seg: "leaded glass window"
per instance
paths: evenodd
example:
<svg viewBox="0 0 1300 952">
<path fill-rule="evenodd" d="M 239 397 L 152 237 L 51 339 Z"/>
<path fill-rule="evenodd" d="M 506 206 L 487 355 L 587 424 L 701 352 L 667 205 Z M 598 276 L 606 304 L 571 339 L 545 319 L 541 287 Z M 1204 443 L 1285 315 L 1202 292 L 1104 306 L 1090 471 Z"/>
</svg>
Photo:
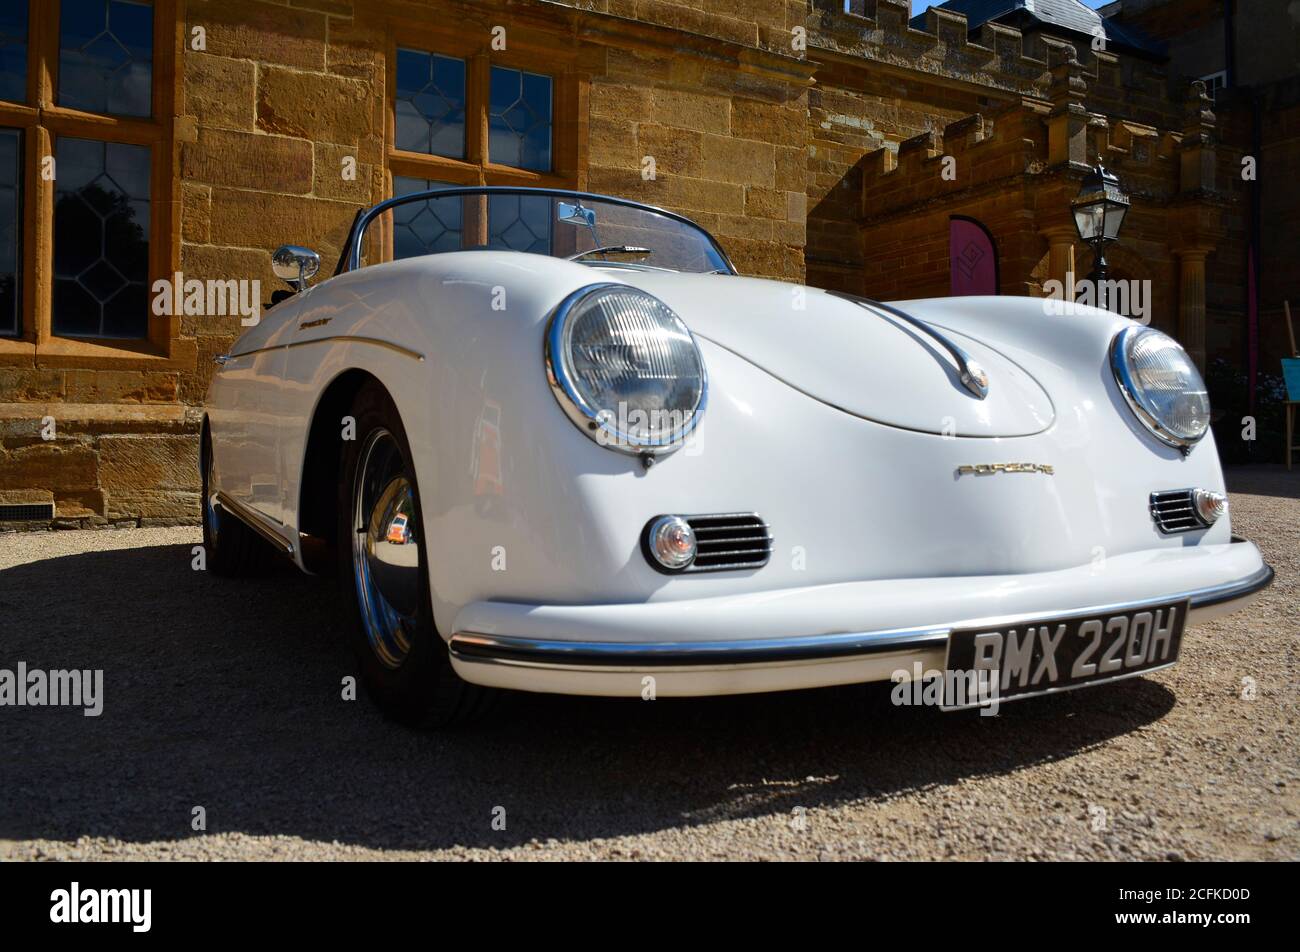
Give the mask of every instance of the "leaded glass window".
<svg viewBox="0 0 1300 952">
<path fill-rule="evenodd" d="M 396 148 L 464 160 L 466 152 L 466 64 L 464 60 L 421 51 L 399 48 L 397 52 L 396 107 Z"/>
<path fill-rule="evenodd" d="M 12 129 L 0 129 L 0 336 L 19 336 L 21 332 L 19 294 L 21 267 L 21 133 Z"/>
<path fill-rule="evenodd" d="M 91 112 L 130 116 L 150 116 L 152 111 L 153 8 L 150 3 L 139 0 L 62 0 L 60 16 L 60 42 L 58 94 L 59 105 Z"/>
<path fill-rule="evenodd" d="M 551 224 L 554 217 L 550 199 L 546 196 L 526 196 L 507 194 L 491 195 L 488 204 L 488 218 L 489 248 L 549 254 L 551 247 Z"/>
<path fill-rule="evenodd" d="M 393 257 L 399 259 L 440 252 L 459 250 L 462 246 L 463 200 L 457 196 L 420 202 L 413 202 L 395 207 L 393 211 L 394 222 Z M 448 183 L 394 175 L 394 196 L 400 196 L 448 185 Z"/>
<path fill-rule="evenodd" d="M 551 171 L 552 164 L 553 83 L 549 76 L 495 66 L 491 68 L 489 140 L 488 153 L 491 162 L 535 171 Z"/>
<path fill-rule="evenodd" d="M 28 51 L 28 3 L 24 0 L 6 0 L 0 3 L 0 99 L 16 102 L 26 102 Z"/>
<path fill-rule="evenodd" d="M 55 194 L 53 324 L 55 334 L 88 337 L 136 338 L 146 336 L 149 310 L 148 269 L 150 229 L 150 148 L 143 146 L 61 137 L 57 144 L 57 182 Z"/>
</svg>

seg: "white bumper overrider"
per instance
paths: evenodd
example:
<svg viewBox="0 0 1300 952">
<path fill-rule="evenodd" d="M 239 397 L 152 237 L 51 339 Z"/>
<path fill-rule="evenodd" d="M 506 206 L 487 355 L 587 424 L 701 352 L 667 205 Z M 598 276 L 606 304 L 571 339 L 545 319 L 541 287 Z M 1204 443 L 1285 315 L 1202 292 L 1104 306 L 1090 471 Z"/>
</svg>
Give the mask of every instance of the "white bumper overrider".
<svg viewBox="0 0 1300 952">
<path fill-rule="evenodd" d="M 1034 574 L 867 581 L 696 599 L 627 604 L 561 606 L 483 601 L 468 605 L 459 613 L 449 650 L 455 670 L 469 682 L 498 687 L 552 693 L 641 697 L 646 675 L 654 675 L 656 696 L 692 696 L 762 692 L 884 680 L 919 661 L 927 670 L 944 666 L 948 631 L 1018 618 L 1046 618 L 1095 609 L 1119 609 L 1189 599 L 1191 624 L 1238 609 L 1271 582 L 1273 574 L 1253 544 L 1241 539 L 1227 544 L 1144 551 L 1113 557 L 1100 564 Z"/>
</svg>

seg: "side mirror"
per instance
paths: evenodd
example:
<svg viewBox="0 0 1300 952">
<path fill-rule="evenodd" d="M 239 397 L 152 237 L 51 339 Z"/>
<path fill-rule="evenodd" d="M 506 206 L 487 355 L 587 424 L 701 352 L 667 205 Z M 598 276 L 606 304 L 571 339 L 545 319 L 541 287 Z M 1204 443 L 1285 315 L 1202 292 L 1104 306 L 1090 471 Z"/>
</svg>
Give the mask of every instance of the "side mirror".
<svg viewBox="0 0 1300 952">
<path fill-rule="evenodd" d="M 557 202 L 556 215 L 557 221 L 580 227 L 586 227 L 591 233 L 594 248 L 601 246 L 596 227 L 596 214 L 594 210 L 584 207 L 580 200 L 575 203 Z"/>
<path fill-rule="evenodd" d="M 563 202 L 559 202 L 557 206 L 557 220 L 566 223 L 590 228 L 594 228 L 596 217 L 594 210 L 588 209 L 579 202 L 575 204 Z"/>
<path fill-rule="evenodd" d="M 306 290 L 308 280 L 318 272 L 320 267 L 320 255 L 308 248 L 292 245 L 283 245 L 272 254 L 272 267 L 276 276 L 287 282 L 298 291 Z"/>
</svg>

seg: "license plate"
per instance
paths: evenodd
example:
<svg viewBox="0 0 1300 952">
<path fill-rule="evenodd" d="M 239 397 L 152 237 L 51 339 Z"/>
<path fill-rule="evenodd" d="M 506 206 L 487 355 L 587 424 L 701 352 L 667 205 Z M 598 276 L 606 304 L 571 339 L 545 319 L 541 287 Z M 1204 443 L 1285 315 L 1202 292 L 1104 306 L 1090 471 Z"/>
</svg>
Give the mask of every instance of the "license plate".
<svg viewBox="0 0 1300 952">
<path fill-rule="evenodd" d="M 1073 615 L 1021 620 L 985 627 L 954 630 L 949 634 L 943 708 L 951 711 L 997 701 L 1050 693 L 1125 678 L 1168 666 L 1176 662 L 1190 605 L 1189 601 L 1117 611 L 1098 611 Z"/>
</svg>

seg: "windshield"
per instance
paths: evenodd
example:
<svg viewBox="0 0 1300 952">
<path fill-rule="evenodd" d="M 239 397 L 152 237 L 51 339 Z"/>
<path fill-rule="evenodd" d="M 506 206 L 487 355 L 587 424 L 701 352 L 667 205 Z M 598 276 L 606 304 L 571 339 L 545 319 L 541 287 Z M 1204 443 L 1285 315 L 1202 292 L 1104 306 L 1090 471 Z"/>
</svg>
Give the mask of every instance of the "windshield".
<svg viewBox="0 0 1300 952">
<path fill-rule="evenodd" d="M 559 190 L 498 187 L 461 187 L 395 177 L 395 197 L 360 214 L 354 223 L 339 271 L 356 268 L 364 261 L 392 260 L 457 251 L 481 249 L 508 250 L 566 258 L 601 267 L 648 268 L 701 273 L 735 273 L 723 251 L 705 230 L 676 214 L 616 198 Z M 375 221 L 385 221 L 385 228 L 370 229 Z"/>
</svg>

